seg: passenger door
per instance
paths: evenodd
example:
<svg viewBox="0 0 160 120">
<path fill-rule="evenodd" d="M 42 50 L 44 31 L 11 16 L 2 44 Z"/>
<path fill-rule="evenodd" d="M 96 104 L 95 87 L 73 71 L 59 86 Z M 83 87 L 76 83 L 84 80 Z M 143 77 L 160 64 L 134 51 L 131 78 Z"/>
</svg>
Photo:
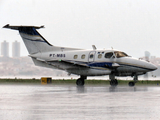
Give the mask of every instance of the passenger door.
<svg viewBox="0 0 160 120">
<path fill-rule="evenodd" d="M 91 51 L 89 54 L 88 59 L 89 62 L 93 62 L 95 58 L 95 54 L 96 52 L 95 51 Z"/>
</svg>

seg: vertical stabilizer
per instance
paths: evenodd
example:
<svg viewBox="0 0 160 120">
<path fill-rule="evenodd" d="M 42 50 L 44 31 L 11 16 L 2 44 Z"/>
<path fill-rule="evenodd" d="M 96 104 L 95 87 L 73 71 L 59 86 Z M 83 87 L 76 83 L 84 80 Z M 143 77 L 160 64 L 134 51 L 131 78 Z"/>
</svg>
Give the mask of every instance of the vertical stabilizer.
<svg viewBox="0 0 160 120">
<path fill-rule="evenodd" d="M 42 37 L 36 29 L 44 28 L 44 26 L 38 26 L 40 27 L 36 26 L 12 26 L 8 24 L 3 27 L 4 28 L 9 28 L 14 30 L 18 30 L 22 38 L 29 53 L 29 54 L 33 54 L 45 52 L 52 51 L 65 51 L 76 50 L 80 50 L 82 49 L 72 48 L 60 47 L 51 45 L 46 39 Z"/>
</svg>

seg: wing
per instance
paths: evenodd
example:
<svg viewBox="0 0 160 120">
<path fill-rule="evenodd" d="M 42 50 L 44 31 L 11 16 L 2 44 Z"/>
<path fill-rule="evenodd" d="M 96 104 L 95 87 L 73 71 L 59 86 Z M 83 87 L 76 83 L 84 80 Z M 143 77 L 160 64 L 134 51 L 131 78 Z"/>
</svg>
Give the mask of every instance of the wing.
<svg viewBox="0 0 160 120">
<path fill-rule="evenodd" d="M 60 60 L 57 62 L 64 64 L 72 66 L 89 68 L 102 69 L 108 69 L 112 70 L 117 68 L 121 66 L 117 63 L 113 63 L 101 62 L 92 62 L 94 63 L 86 62 L 72 61 L 70 60 Z M 55 60 L 51 60 L 47 61 L 47 62 L 51 63 L 57 61 Z"/>
<path fill-rule="evenodd" d="M 60 69 L 66 70 L 69 69 L 77 67 L 82 68 L 90 68 L 97 69 L 101 69 L 105 70 L 105 69 L 109 70 L 108 69 L 112 70 L 118 68 L 120 65 L 118 63 L 102 62 L 85 62 L 77 61 L 67 60 L 63 60 L 59 59 L 58 61 L 58 59 L 44 60 L 39 58 L 35 58 L 36 60 L 47 64 L 57 68 Z"/>
</svg>

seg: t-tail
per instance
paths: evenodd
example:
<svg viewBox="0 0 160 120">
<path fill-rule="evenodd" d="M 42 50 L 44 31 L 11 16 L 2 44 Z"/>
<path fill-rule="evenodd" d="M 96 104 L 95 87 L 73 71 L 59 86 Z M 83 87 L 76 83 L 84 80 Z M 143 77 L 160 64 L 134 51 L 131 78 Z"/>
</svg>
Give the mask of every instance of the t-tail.
<svg viewBox="0 0 160 120">
<path fill-rule="evenodd" d="M 4 28 L 9 28 L 14 30 L 18 30 L 22 38 L 29 53 L 29 54 L 33 54 L 41 52 L 45 52 L 54 50 L 53 44 L 52 46 L 47 40 L 44 40 L 46 39 L 42 37 L 36 29 L 44 28 L 44 26 L 36 27 L 38 26 L 11 26 L 8 24 L 3 27 Z"/>
<path fill-rule="evenodd" d="M 42 62 L 41 61 L 41 54 L 47 52 L 54 52 L 52 51 L 56 52 L 76 50 L 81 50 L 83 49 L 72 48 L 60 47 L 51 45 L 36 29 L 44 28 L 44 26 L 12 26 L 8 24 L 3 27 L 3 28 L 7 28 L 15 30 L 18 30 L 23 40 L 28 51 L 30 55 L 28 56 L 32 57 L 33 62 L 34 60 L 35 65 L 40 66 L 47 67 L 45 66 L 47 65 Z M 37 57 L 38 54 L 38 59 Z"/>
<path fill-rule="evenodd" d="M 82 49 L 72 48 L 60 47 L 51 45 L 45 38 L 41 35 L 40 34 L 36 29 L 44 28 L 44 26 L 12 26 L 8 24 L 3 27 L 4 28 L 9 28 L 14 30 L 18 30 L 23 40 L 28 51 L 30 55 L 38 53 L 46 52 L 51 51 L 61 51 L 63 48 L 63 51 L 77 50 L 81 50 Z"/>
</svg>

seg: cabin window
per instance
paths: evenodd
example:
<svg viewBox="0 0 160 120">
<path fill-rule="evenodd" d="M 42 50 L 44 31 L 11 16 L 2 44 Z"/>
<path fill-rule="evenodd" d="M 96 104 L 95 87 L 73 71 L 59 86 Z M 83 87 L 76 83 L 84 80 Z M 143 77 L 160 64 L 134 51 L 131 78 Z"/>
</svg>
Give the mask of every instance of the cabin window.
<svg viewBox="0 0 160 120">
<path fill-rule="evenodd" d="M 113 56 L 113 52 L 110 52 L 105 54 L 105 58 L 111 58 Z"/>
<path fill-rule="evenodd" d="M 78 55 L 74 55 L 74 59 L 77 59 L 78 57 Z"/>
<path fill-rule="evenodd" d="M 99 54 L 98 57 L 99 59 L 102 58 L 102 54 Z"/>
<path fill-rule="evenodd" d="M 83 54 L 81 57 L 81 59 L 85 59 L 85 55 Z"/>
</svg>

